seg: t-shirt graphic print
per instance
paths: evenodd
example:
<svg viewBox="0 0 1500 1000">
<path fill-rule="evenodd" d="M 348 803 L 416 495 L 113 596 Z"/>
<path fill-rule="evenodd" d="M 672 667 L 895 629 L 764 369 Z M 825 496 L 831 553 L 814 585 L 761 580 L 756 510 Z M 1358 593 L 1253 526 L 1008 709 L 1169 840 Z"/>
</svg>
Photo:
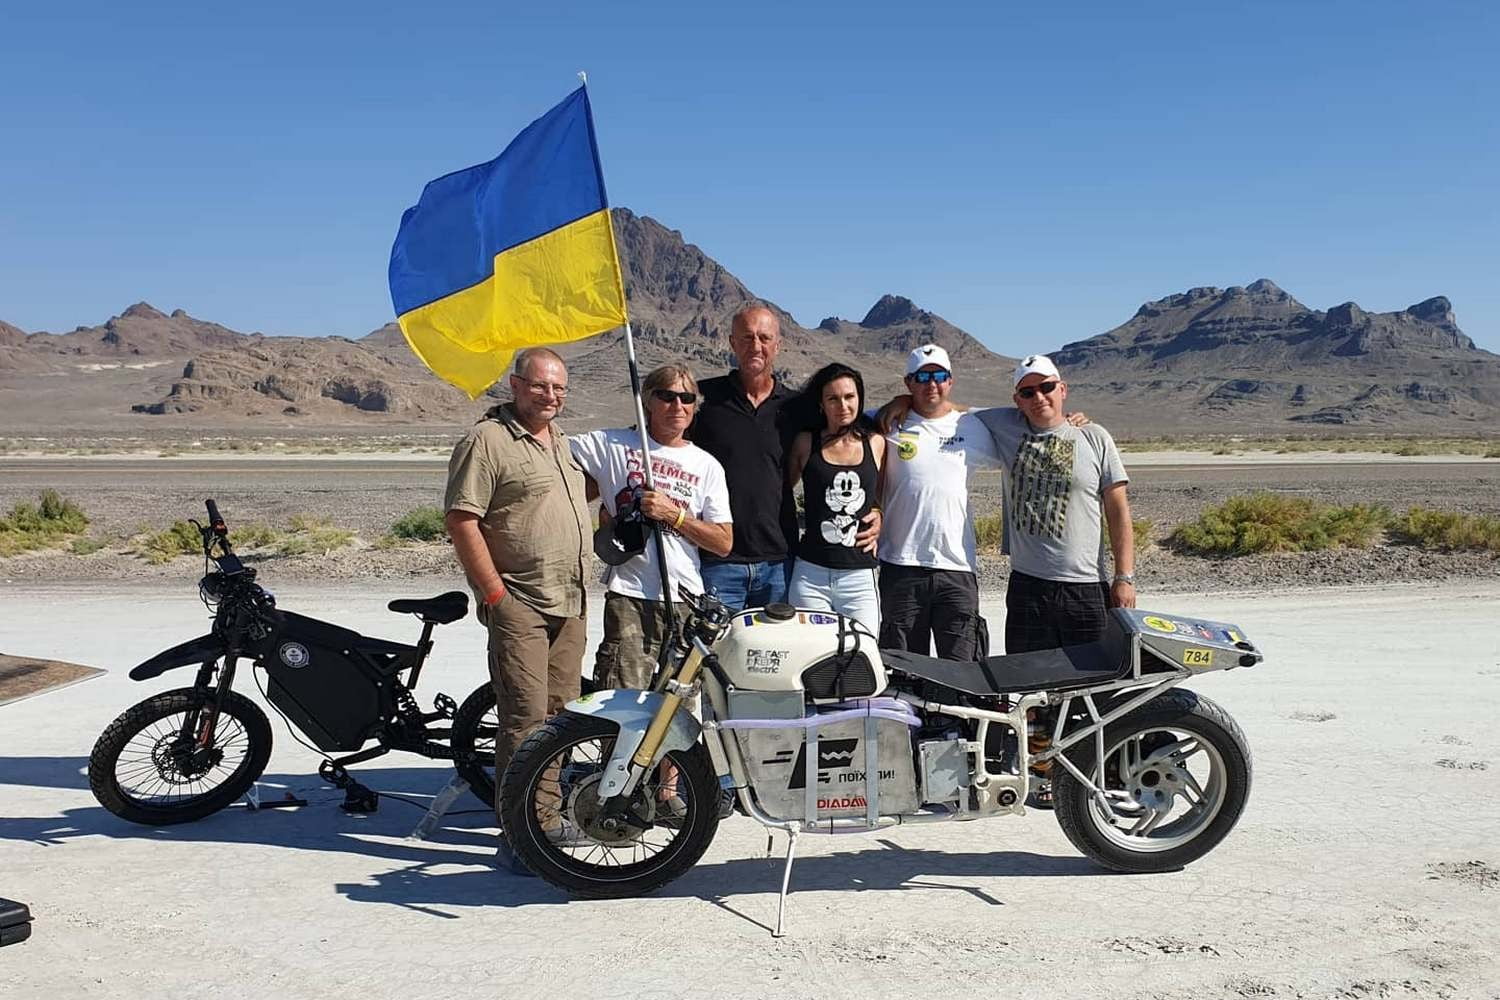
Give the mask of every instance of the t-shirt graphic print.
<svg viewBox="0 0 1500 1000">
<path fill-rule="evenodd" d="M 1043 536 L 1061 542 L 1066 528 L 1069 497 L 1072 485 L 1076 442 L 1051 434 L 1043 435 L 1027 434 L 1021 440 L 1011 467 L 1008 484 L 1010 488 L 1007 507 L 1012 531 L 1028 535 Z"/>
</svg>

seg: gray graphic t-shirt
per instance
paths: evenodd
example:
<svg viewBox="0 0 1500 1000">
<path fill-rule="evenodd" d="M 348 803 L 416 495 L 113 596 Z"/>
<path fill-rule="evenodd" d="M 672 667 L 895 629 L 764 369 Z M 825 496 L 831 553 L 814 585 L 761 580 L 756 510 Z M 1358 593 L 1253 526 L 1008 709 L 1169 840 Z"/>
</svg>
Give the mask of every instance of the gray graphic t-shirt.
<svg viewBox="0 0 1500 1000">
<path fill-rule="evenodd" d="M 973 411 L 991 434 L 1005 474 L 1005 540 L 1014 570 L 1047 580 L 1086 583 L 1107 578 L 1101 527 L 1101 500 L 1104 489 L 1129 480 L 1112 436 L 1099 424 L 1076 427 L 1067 424 L 1048 430 L 1034 430 L 1017 409 L 1007 407 Z"/>
</svg>

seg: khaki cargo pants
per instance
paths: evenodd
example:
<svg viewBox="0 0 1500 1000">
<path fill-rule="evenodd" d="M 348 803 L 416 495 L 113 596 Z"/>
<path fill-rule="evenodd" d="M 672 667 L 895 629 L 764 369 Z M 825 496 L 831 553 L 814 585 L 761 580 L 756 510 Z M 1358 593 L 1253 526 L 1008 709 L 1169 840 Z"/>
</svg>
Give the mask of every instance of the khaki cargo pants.
<svg viewBox="0 0 1500 1000">
<path fill-rule="evenodd" d="M 508 593 L 495 607 L 486 609 L 481 606 L 478 614 L 488 629 L 489 669 L 496 697 L 498 725 L 495 744 L 497 789 L 505 769 L 518 746 L 549 717 L 579 696 L 583 652 L 586 644 L 586 617 L 564 618 L 541 614 Z M 538 805 L 545 804 L 539 794 Z"/>
<path fill-rule="evenodd" d="M 603 639 L 597 650 L 593 677 L 597 688 L 649 689 L 656 668 L 658 655 L 667 633 L 667 614 L 664 602 L 610 592 L 606 594 L 603 618 Z M 680 632 L 686 609 L 680 601 L 674 604 Z"/>
</svg>

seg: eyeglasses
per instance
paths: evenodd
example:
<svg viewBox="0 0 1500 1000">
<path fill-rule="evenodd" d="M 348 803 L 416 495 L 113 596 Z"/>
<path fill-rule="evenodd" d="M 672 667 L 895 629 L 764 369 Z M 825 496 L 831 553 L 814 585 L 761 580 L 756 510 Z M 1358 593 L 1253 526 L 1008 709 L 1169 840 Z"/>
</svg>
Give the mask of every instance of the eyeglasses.
<svg viewBox="0 0 1500 1000">
<path fill-rule="evenodd" d="M 1055 380 L 1045 382 L 1032 386 L 1018 388 L 1016 391 L 1019 396 L 1024 399 L 1031 399 L 1038 394 L 1045 395 L 1049 395 L 1058 387 L 1059 382 Z"/>
<path fill-rule="evenodd" d="M 687 391 L 675 391 L 667 389 L 656 389 L 651 392 L 655 399 L 663 403 L 669 403 L 677 401 L 686 406 L 695 404 L 698 397 L 696 393 Z"/>
<path fill-rule="evenodd" d="M 533 381 L 522 379 L 517 378 L 525 384 L 532 393 L 543 394 L 549 391 L 557 397 L 564 397 L 568 395 L 570 388 L 566 385 L 555 384 L 539 381 Z"/>
<path fill-rule="evenodd" d="M 918 384 L 932 383 L 941 384 L 951 381 L 952 373 L 942 369 L 933 371 L 920 370 L 911 374 L 909 377 Z"/>
</svg>

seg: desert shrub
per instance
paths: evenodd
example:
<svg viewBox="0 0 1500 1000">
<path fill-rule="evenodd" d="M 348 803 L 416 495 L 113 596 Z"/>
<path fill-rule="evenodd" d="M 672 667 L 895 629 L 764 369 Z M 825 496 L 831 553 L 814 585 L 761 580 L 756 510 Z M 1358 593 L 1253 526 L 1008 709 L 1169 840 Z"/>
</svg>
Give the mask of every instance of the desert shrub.
<svg viewBox="0 0 1500 1000">
<path fill-rule="evenodd" d="M 1335 505 L 1263 492 L 1229 497 L 1223 504 L 1207 507 L 1196 520 L 1181 525 L 1166 539 L 1168 544 L 1182 552 L 1199 555 L 1234 556 L 1266 552 L 1319 550 L 1335 547 L 1366 547 L 1378 540 L 1390 519 L 1389 511 L 1377 505 Z"/>
<path fill-rule="evenodd" d="M 178 520 L 162 531 L 146 534 L 136 540 L 135 552 L 153 564 L 165 563 L 178 556 L 202 554 L 202 539 L 198 528 L 188 521 Z"/>
<path fill-rule="evenodd" d="M 1483 457 L 1489 459 L 1500 459 L 1500 447 L 1496 447 L 1484 452 Z"/>
<path fill-rule="evenodd" d="M 308 515 L 293 515 L 289 521 L 289 530 L 269 546 L 282 555 L 298 555 L 310 553 L 327 553 L 350 544 L 355 536 L 352 531 L 334 527 L 329 520 Z"/>
<path fill-rule="evenodd" d="M 391 525 L 389 534 L 397 539 L 427 542 L 445 539 L 447 535 L 444 519 L 444 511 L 435 507 L 419 507 L 404 514 Z"/>
<path fill-rule="evenodd" d="M 974 523 L 977 547 L 981 550 L 990 551 L 998 551 L 1002 545 L 1003 525 L 1003 513 L 976 517 Z"/>
<path fill-rule="evenodd" d="M 15 504 L 7 516 L 0 518 L 0 556 L 56 546 L 68 538 L 82 533 L 88 526 L 88 518 L 76 504 L 60 495 L 55 489 L 43 490 L 36 504 L 21 501 Z"/>
<path fill-rule="evenodd" d="M 76 555 L 88 555 L 99 551 L 106 547 L 108 543 L 102 539 L 84 536 L 74 537 L 70 546 L 70 551 Z"/>
<path fill-rule="evenodd" d="M 1155 531 L 1155 524 L 1150 519 L 1132 518 L 1132 524 L 1133 552 L 1138 559 L 1153 543 Z M 1102 519 L 1101 523 L 1103 543 L 1106 549 L 1111 549 L 1111 539 L 1107 519 Z"/>
<path fill-rule="evenodd" d="M 1483 515 L 1474 515 L 1412 507 L 1391 525 L 1391 537 L 1398 542 L 1444 551 L 1476 550 L 1500 553 L 1500 518 Z"/>
</svg>

